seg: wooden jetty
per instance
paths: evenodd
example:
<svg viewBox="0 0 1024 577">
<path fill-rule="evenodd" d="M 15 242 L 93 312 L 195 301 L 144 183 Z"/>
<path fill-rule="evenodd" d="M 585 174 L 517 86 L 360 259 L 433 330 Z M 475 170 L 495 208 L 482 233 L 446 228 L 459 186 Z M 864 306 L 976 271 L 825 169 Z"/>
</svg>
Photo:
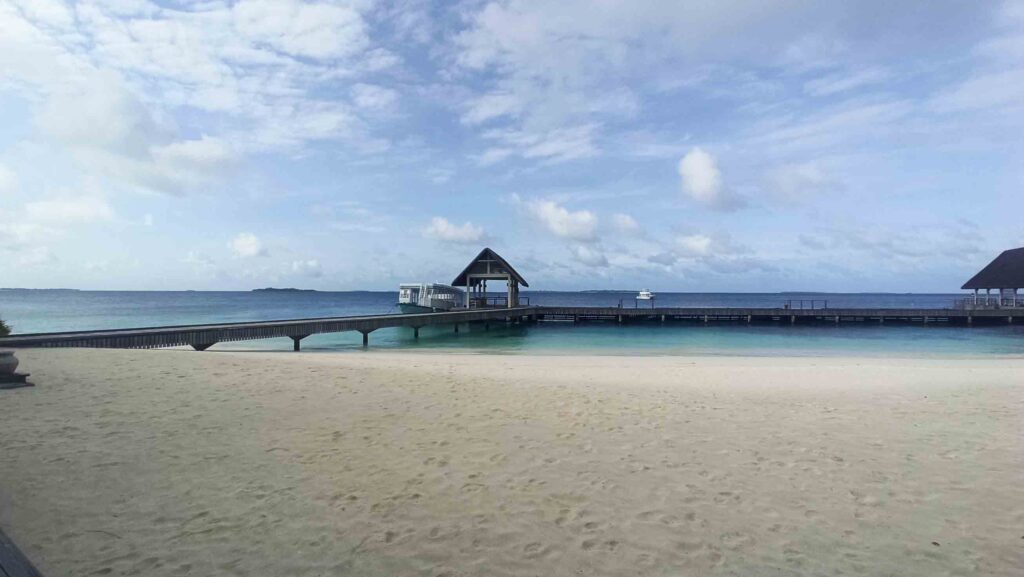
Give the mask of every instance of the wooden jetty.
<svg viewBox="0 0 1024 577">
<path fill-rule="evenodd" d="M 677 307 L 647 308 L 536 306 L 521 306 L 513 308 L 484 308 L 420 314 L 394 314 L 253 322 L 15 335 L 0 339 L 0 347 L 20 348 L 39 347 L 148 348 L 187 346 L 202 351 L 217 343 L 287 337 L 293 340 L 294 350 L 299 351 L 301 339 L 314 334 L 356 331 L 362 333 L 364 346 L 369 345 L 369 334 L 378 329 L 399 327 L 412 328 L 414 337 L 419 337 L 419 329 L 426 326 L 452 325 L 456 333 L 460 324 L 549 321 L 596 322 L 671 322 L 826 325 L 843 323 L 918 324 L 937 323 L 962 326 L 1024 323 L 1024 308 L 990 309 L 937 309 L 835 308 L 795 309 L 791 308 Z"/>
<path fill-rule="evenodd" d="M 394 327 L 407 327 L 413 329 L 415 338 L 419 336 L 419 329 L 425 326 L 452 325 L 456 333 L 460 324 L 475 322 L 483 323 L 516 322 L 527 320 L 536 313 L 536 307 L 517 307 L 513 308 L 478 309 L 416 314 L 390 314 L 366 316 L 336 317 L 222 324 L 191 325 L 51 333 L 23 334 L 0 338 L 0 346 L 13 348 L 48 347 L 135 348 L 141 349 L 180 346 L 190 346 L 197 350 L 202 351 L 219 342 L 239 341 L 287 337 L 293 340 L 294 350 L 300 350 L 300 340 L 314 334 L 356 331 L 362 334 L 364 347 L 369 344 L 369 334 L 378 329 Z"/>
<path fill-rule="evenodd" d="M 666 322 L 671 321 L 770 323 L 809 324 L 830 324 L 854 322 L 895 323 L 940 323 L 969 325 L 978 324 L 1011 324 L 1015 322 L 1024 322 L 1024 308 L 966 310 L 950 308 L 927 309 L 923 308 L 793 308 L 685 307 L 638 308 L 620 307 L 552 307 L 542 306 L 534 313 L 540 320 L 597 321 L 633 322 L 648 321 Z"/>
</svg>

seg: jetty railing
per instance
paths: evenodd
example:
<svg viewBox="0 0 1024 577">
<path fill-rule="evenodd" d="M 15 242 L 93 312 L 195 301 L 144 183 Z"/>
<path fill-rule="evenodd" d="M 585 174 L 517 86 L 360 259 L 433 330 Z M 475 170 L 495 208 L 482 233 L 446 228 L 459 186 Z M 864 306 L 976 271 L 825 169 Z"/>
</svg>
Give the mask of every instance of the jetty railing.
<svg viewBox="0 0 1024 577">
<path fill-rule="evenodd" d="M 989 297 L 979 296 L 976 302 L 973 296 L 954 300 L 954 308 L 960 310 L 996 310 L 1005 309 L 1024 308 L 1024 298 L 1019 298 L 1015 299 L 1011 298 Z"/>
<path fill-rule="evenodd" d="M 789 299 L 784 306 L 785 309 L 790 310 L 794 309 L 805 310 L 805 302 L 806 304 L 806 309 L 812 310 L 823 309 L 828 309 L 828 300 L 820 299 Z"/>
</svg>

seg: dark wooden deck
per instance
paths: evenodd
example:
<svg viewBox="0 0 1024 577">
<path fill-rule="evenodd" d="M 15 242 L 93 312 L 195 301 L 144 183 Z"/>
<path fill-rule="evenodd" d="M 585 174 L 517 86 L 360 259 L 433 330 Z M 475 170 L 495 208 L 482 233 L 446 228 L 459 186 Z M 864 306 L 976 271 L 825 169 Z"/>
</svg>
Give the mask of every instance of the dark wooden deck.
<svg viewBox="0 0 1024 577">
<path fill-rule="evenodd" d="M 395 327 L 406 327 L 414 329 L 416 336 L 420 327 L 438 325 L 454 325 L 457 331 L 459 324 L 473 322 L 496 322 L 515 321 L 535 314 L 538 307 L 516 307 L 518 308 L 476 309 L 463 311 L 416 314 L 395 314 L 216 324 L 51 333 L 19 334 L 0 339 L 0 347 L 15 348 L 42 347 L 143 348 L 154 348 L 178 346 L 191 346 L 200 351 L 220 342 L 251 340 L 286 337 L 293 339 L 297 351 L 301 339 L 314 334 L 356 331 L 362 333 L 364 345 L 368 343 L 368 335 L 376 329 Z"/>
<path fill-rule="evenodd" d="M 0 347 L 20 348 L 37 347 L 152 348 L 178 346 L 189 346 L 202 351 L 216 343 L 286 337 L 293 339 L 295 350 L 299 350 L 299 341 L 312 334 L 358 331 L 362 333 L 364 345 L 368 344 L 368 335 L 376 329 L 398 327 L 412 328 L 416 337 L 421 326 L 454 325 L 457 332 L 459 324 L 534 320 L 588 322 L 703 322 L 818 324 L 857 323 L 937 323 L 963 325 L 1024 323 L 1024 308 L 973 310 L 947 309 L 846 309 L 729 308 L 725 307 L 656 308 L 524 306 L 515 308 L 475 309 L 463 311 L 416 314 L 398 314 L 180 326 L 15 335 L 0 339 Z"/>
</svg>

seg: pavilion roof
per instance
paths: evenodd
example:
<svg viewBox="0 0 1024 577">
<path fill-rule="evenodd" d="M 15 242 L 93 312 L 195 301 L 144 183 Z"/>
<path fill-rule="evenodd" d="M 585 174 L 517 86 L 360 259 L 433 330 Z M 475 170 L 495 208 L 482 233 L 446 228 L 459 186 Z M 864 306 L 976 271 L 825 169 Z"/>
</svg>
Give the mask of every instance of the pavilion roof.
<svg viewBox="0 0 1024 577">
<path fill-rule="evenodd" d="M 1004 251 L 985 267 L 964 284 L 961 288 L 966 290 L 981 289 L 1024 288 L 1024 247 Z"/>
</svg>

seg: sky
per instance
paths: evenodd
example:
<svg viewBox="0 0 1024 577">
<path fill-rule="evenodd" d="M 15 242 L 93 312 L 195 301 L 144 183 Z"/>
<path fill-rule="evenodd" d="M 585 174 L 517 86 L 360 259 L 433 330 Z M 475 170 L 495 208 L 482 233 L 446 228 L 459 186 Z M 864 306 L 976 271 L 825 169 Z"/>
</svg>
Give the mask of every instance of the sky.
<svg viewBox="0 0 1024 577">
<path fill-rule="evenodd" d="M 658 291 L 952 292 L 1001 251 L 1024 243 L 1024 3 L 969 0 L 822 2 L 775 0 L 350 1 L 0 0 L 0 287 L 154 290 L 244 290 L 268 286 L 335 290 L 393 290 L 399 282 L 449 282 L 484 245 L 503 255 L 538 290 L 649 288 Z"/>
</svg>

